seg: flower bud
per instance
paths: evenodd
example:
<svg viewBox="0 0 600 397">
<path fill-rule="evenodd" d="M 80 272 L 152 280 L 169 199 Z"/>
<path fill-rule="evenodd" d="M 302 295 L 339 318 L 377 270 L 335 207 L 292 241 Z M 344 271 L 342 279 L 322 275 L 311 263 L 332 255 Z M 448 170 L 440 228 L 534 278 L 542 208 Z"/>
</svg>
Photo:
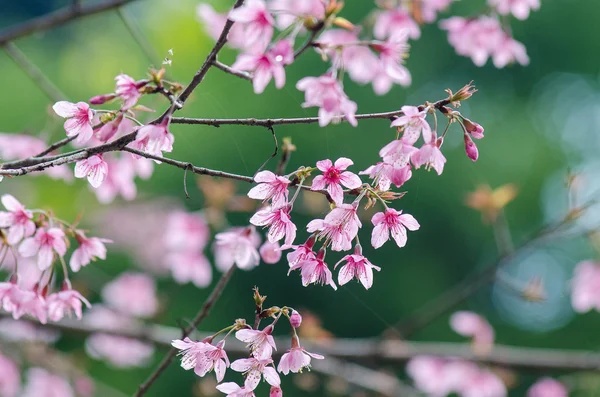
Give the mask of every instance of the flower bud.
<svg viewBox="0 0 600 397">
<path fill-rule="evenodd" d="M 278 386 L 272 386 L 271 388 L 269 397 L 281 397 L 283 396 L 282 389 Z"/>
<path fill-rule="evenodd" d="M 476 139 L 480 139 L 484 137 L 483 133 L 484 131 L 483 127 L 477 123 L 473 122 L 472 121 L 468 119 L 463 117 L 462 121 L 466 130 L 472 137 Z"/>
<path fill-rule="evenodd" d="M 465 133 L 464 136 L 464 140 L 466 153 L 469 158 L 475 162 L 478 158 L 478 151 L 477 147 L 473 141 L 470 137 L 469 134 Z"/>
<path fill-rule="evenodd" d="M 355 24 L 354 26 L 351 22 L 344 18 L 340 17 L 336 17 L 333 21 L 333 24 L 344 29 L 349 30 L 351 31 L 355 29 Z"/>
<path fill-rule="evenodd" d="M 113 94 L 106 94 L 104 95 L 98 95 L 91 98 L 90 97 L 89 103 L 93 105 L 101 105 L 115 98 L 117 96 Z"/>
<path fill-rule="evenodd" d="M 299 312 L 298 312 L 295 310 L 293 310 L 290 316 L 290 323 L 292 327 L 296 328 L 300 327 L 300 326 L 302 322 L 302 317 Z"/>
<path fill-rule="evenodd" d="M 259 249 L 260 255 L 263 261 L 268 264 L 274 264 L 278 262 L 281 258 L 282 252 L 278 243 L 272 243 L 267 240 Z"/>
</svg>

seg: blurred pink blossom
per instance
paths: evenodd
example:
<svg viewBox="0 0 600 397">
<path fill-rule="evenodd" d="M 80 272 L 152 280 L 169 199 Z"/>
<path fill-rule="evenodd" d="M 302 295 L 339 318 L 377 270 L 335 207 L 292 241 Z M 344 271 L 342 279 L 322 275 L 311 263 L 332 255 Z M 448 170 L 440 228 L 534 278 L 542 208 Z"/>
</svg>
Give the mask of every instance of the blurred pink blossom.
<svg viewBox="0 0 600 397">
<path fill-rule="evenodd" d="M 78 292 L 69 288 L 63 288 L 62 290 L 51 294 L 46 298 L 49 319 L 54 322 L 59 321 L 67 314 L 74 313 L 77 318 L 81 320 L 82 316 L 82 304 L 83 302 L 89 309 L 91 306 L 87 299 Z"/>
<path fill-rule="evenodd" d="M 18 395 L 20 388 L 20 372 L 19 368 L 15 362 L 2 354 L 0 353 L 0 397 L 15 397 Z"/>
<path fill-rule="evenodd" d="M 377 39 L 384 40 L 391 37 L 408 35 L 412 39 L 418 39 L 421 34 L 419 26 L 412 18 L 409 12 L 400 7 L 399 7 L 394 9 L 378 11 L 376 17 L 374 28 L 374 35 Z"/>
<path fill-rule="evenodd" d="M 29 210 L 28 210 L 15 198 L 9 194 L 4 194 L 1 198 L 2 205 L 9 211 L 5 212 L 0 210 L 0 227 L 8 229 L 6 237 L 6 242 L 10 245 L 14 245 L 20 242 L 25 237 L 30 237 L 35 233 L 36 227 L 32 219 L 34 214 Z"/>
<path fill-rule="evenodd" d="M 102 298 L 111 307 L 124 314 L 142 318 L 151 317 L 158 311 L 158 302 L 155 282 L 151 277 L 143 273 L 135 273 L 129 272 L 122 274 L 112 281 L 105 285 L 102 291 Z"/>
<path fill-rule="evenodd" d="M 165 258 L 165 262 L 171 270 L 173 279 L 178 283 L 183 284 L 191 282 L 198 288 L 204 288 L 210 285 L 212 278 L 212 269 L 208 260 L 203 253 L 185 252 L 170 252 Z"/>
<path fill-rule="evenodd" d="M 573 308 L 576 312 L 583 313 L 593 309 L 600 312 L 600 264 L 593 261 L 587 260 L 581 262 L 575 267 L 573 280 L 571 282 L 571 300 Z"/>
<path fill-rule="evenodd" d="M 264 1 L 262 0 L 248 0 L 240 7 L 232 10 L 229 14 L 229 18 L 234 21 L 244 24 L 244 36 L 245 38 L 244 45 L 246 49 L 258 52 L 263 51 L 266 49 L 273 35 L 275 22 Z"/>
<path fill-rule="evenodd" d="M 263 244 L 260 248 L 259 252 L 263 261 L 268 264 L 273 264 L 277 263 L 281 259 L 282 253 L 280 246 L 278 242 L 273 243 L 267 240 Z"/>
<path fill-rule="evenodd" d="M 54 259 L 54 252 L 62 257 L 66 254 L 67 247 L 66 244 L 66 237 L 64 233 L 61 229 L 54 227 L 46 229 L 44 228 L 39 228 L 34 236 L 26 239 L 19 245 L 19 254 L 25 257 L 31 257 L 37 255 L 37 263 L 41 271 L 50 267 Z"/>
<path fill-rule="evenodd" d="M 511 13 L 519 20 L 524 20 L 528 18 L 531 10 L 536 10 L 540 8 L 540 0 L 488 0 L 489 5 L 495 8 L 498 13 L 502 15 L 507 15 Z"/>
<path fill-rule="evenodd" d="M 491 351 L 493 347 L 495 334 L 493 329 L 487 320 L 481 316 L 473 312 L 467 311 L 458 311 L 453 314 L 450 319 L 450 324 L 453 330 L 459 334 L 465 336 L 472 337 L 473 346 L 476 352 L 484 354 Z"/>
<path fill-rule="evenodd" d="M 215 263 L 218 269 L 225 273 L 231 266 L 235 265 L 244 270 L 249 270 L 257 266 L 260 262 L 260 256 L 257 249 L 260 244 L 260 237 L 253 225 L 248 227 L 237 227 L 231 228 L 224 232 L 219 233 L 215 235 L 215 241 L 213 245 L 215 256 Z"/>
<path fill-rule="evenodd" d="M 75 397 L 73 389 L 67 380 L 57 375 L 52 374 L 41 368 L 34 367 L 29 369 L 27 372 L 27 382 L 23 391 L 20 397 Z"/>
<path fill-rule="evenodd" d="M 73 272 L 77 272 L 84 266 L 88 265 L 93 260 L 97 258 L 104 260 L 106 257 L 106 250 L 105 243 L 112 243 L 112 240 L 94 237 L 86 237 L 84 232 L 81 230 L 76 230 L 75 238 L 79 244 L 79 245 L 73 252 L 70 259 L 69 264 Z"/>
<path fill-rule="evenodd" d="M 539 380 L 527 390 L 527 397 L 568 397 L 568 391 L 565 385 L 554 379 L 546 377 Z"/>
<path fill-rule="evenodd" d="M 227 20 L 227 15 L 217 13 L 209 4 L 201 3 L 197 7 L 197 15 L 199 20 L 203 22 L 209 34 L 214 40 L 218 39 L 224 27 Z M 245 46 L 245 28 L 243 24 L 239 23 L 234 23 L 227 37 L 227 43 L 231 48 L 243 49 Z"/>
</svg>

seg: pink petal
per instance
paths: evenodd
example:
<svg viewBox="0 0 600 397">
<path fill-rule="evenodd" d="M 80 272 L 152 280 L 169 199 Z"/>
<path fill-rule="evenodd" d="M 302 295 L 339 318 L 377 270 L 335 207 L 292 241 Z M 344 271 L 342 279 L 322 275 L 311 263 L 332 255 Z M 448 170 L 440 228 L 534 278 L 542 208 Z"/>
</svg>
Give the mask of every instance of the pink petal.
<svg viewBox="0 0 600 397">
<path fill-rule="evenodd" d="M 4 207 L 9 211 L 13 212 L 21 210 L 24 210 L 25 208 L 22 204 L 11 195 L 9 194 L 6 194 L 2 195 L 1 201 Z"/>
<path fill-rule="evenodd" d="M 359 188 L 362 184 L 360 177 L 353 173 L 348 171 L 344 171 L 340 176 L 340 180 L 342 184 L 346 187 L 350 189 L 354 189 Z"/>
<path fill-rule="evenodd" d="M 354 164 L 352 160 L 348 158 L 342 157 L 335 161 L 334 165 L 336 169 L 341 170 L 345 170 L 350 166 Z"/>
<path fill-rule="evenodd" d="M 383 245 L 389 238 L 389 230 L 387 226 L 383 223 L 378 223 L 374 228 L 372 232 L 371 243 L 373 247 L 377 249 Z"/>
<path fill-rule="evenodd" d="M 325 172 L 329 170 L 333 165 L 331 161 L 332 160 L 327 159 L 323 160 L 317 161 L 316 165 L 319 170 L 323 172 Z"/>
<path fill-rule="evenodd" d="M 56 114 L 60 116 L 65 118 L 74 116 L 79 110 L 79 108 L 75 104 L 65 101 L 60 101 L 55 103 L 52 107 Z"/>
</svg>

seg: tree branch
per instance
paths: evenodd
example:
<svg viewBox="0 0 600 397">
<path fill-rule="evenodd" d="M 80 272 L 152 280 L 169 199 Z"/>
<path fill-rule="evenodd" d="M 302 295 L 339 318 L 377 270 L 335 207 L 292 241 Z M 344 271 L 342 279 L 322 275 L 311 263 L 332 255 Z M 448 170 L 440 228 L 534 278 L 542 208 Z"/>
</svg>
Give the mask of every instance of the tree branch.
<svg viewBox="0 0 600 397">
<path fill-rule="evenodd" d="M 202 307 L 193 320 L 189 327 L 185 329 L 180 339 L 182 339 L 190 335 L 202 322 L 208 315 L 214 305 L 221 295 L 237 266 L 232 266 L 228 271 L 224 273 L 219 281 L 209 296 L 204 303 Z M 143 396 L 154 383 L 168 367 L 176 356 L 178 352 L 176 348 L 172 347 L 157 368 L 153 371 L 146 381 L 140 385 L 134 396 L 139 397 Z"/>
<path fill-rule="evenodd" d="M 44 31 L 82 17 L 99 13 L 112 9 L 117 8 L 134 0 L 106 0 L 90 3 L 83 3 L 76 7 L 72 6 L 67 6 L 48 14 L 32 19 L 20 24 L 6 28 L 0 32 L 0 45 L 4 45 L 9 42 L 36 32 Z"/>
<path fill-rule="evenodd" d="M 252 76 L 250 73 L 243 71 L 236 70 L 231 67 L 216 60 L 214 61 L 213 62 L 213 66 L 227 73 L 238 77 L 247 80 L 252 80 Z"/>
</svg>

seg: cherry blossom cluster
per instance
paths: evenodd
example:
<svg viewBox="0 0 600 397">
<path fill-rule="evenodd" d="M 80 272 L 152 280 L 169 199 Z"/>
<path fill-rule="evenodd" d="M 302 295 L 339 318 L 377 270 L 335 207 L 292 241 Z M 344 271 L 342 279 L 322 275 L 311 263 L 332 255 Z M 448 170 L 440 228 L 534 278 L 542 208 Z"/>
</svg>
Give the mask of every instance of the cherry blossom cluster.
<svg viewBox="0 0 600 397">
<path fill-rule="evenodd" d="M 89 302 L 78 292 L 72 289 L 69 277 L 70 272 L 76 272 L 96 259 L 105 259 L 107 239 L 86 236 L 85 232 L 45 211 L 28 209 L 12 196 L 6 193 L 0 200 L 6 211 L 0 211 L 0 261 L 11 273 L 7 282 L 0 282 L 0 302 L 4 310 L 11 313 L 16 320 L 26 314 L 34 317 L 44 324 L 49 320 L 57 321 L 73 312 L 77 318 L 81 319 L 83 305 L 90 306 Z M 70 242 L 70 236 L 77 244 L 70 257 L 68 266 L 65 258 Z M 58 280 L 57 269 L 62 269 L 62 283 L 57 288 Z"/>
<path fill-rule="evenodd" d="M 472 362 L 458 359 L 429 356 L 417 356 L 409 361 L 406 370 L 418 389 L 430 396 L 446 396 L 455 394 L 462 397 L 484 396 L 491 397 L 506 397 L 508 393 L 505 385 L 500 377 L 491 369 L 482 367 Z M 483 357 L 492 350 L 494 341 L 494 330 L 486 319 L 472 312 L 463 311 L 455 313 L 451 316 L 450 323 L 454 331 L 461 335 L 471 337 L 474 352 L 479 356 Z M 540 397 L 544 396 L 563 397 L 568 397 L 568 390 L 562 383 L 550 378 L 542 378 L 528 390 L 527 397 Z"/>
<path fill-rule="evenodd" d="M 92 397 L 94 392 L 93 385 L 88 377 L 80 377 L 73 380 L 73 385 L 64 377 L 50 372 L 44 368 L 36 367 L 32 367 L 27 370 L 26 375 L 27 382 L 21 387 L 21 379 L 20 370 L 16 362 L 0 353 L 0 396 L 5 397 L 32 397 L 47 396 L 51 395 L 65 397 Z"/>
<path fill-rule="evenodd" d="M 301 326 L 302 318 L 299 312 L 289 307 L 280 308 L 275 306 L 267 309 L 262 309 L 266 296 L 261 296 L 256 289 L 254 297 L 257 307 L 257 315 L 254 328 L 248 325 L 244 319 L 237 319 L 235 323 L 200 341 L 194 341 L 189 338 L 181 340 L 173 340 L 172 345 L 180 351 L 182 368 L 186 370 L 193 369 L 197 376 L 203 377 L 210 372 L 214 370 L 218 384 L 215 388 L 230 397 L 255 397 L 255 391 L 263 379 L 270 387 L 269 397 L 282 397 L 280 374 L 299 373 L 306 369 L 310 369 L 311 359 L 324 359 L 321 355 L 308 352 L 302 347 L 296 330 Z M 277 324 L 282 316 L 288 320 L 291 330 L 291 346 L 281 357 L 276 366 L 273 355 L 277 348 L 275 341 L 272 335 Z M 250 351 L 249 357 L 236 360 L 230 363 L 225 347 L 226 339 L 233 334 L 240 341 L 246 343 Z M 224 378 L 227 368 L 243 374 L 244 379 L 243 383 L 227 382 L 221 383 Z M 272 319 L 272 323 L 259 330 L 260 321 L 266 319 Z M 215 339 L 225 333 L 222 339 L 215 343 Z"/>
</svg>

